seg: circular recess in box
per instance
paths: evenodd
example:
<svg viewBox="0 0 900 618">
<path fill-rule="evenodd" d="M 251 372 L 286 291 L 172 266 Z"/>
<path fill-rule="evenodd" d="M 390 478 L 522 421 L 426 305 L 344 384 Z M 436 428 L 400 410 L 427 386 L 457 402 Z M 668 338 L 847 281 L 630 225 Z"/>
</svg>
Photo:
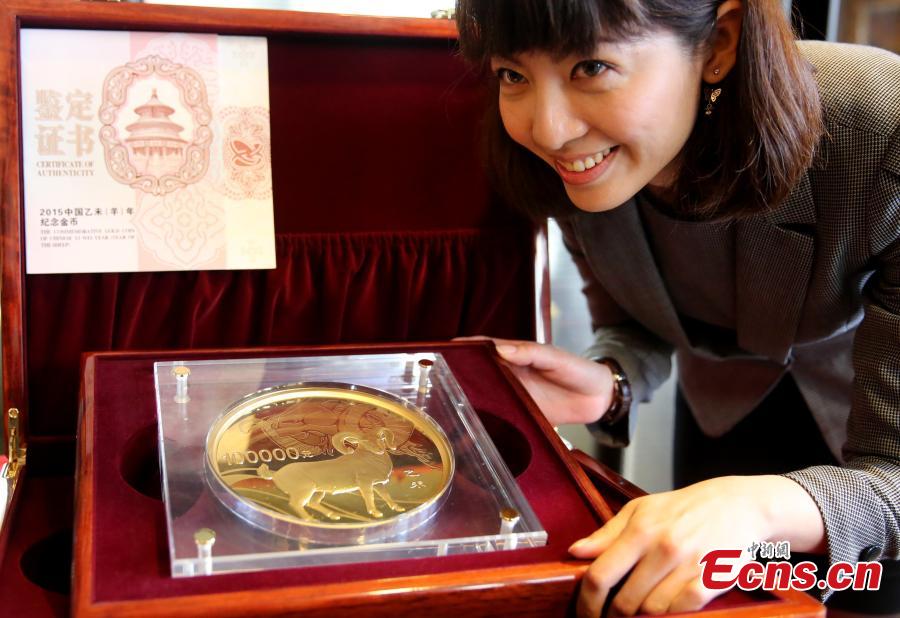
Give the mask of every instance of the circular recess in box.
<svg viewBox="0 0 900 618">
<path fill-rule="evenodd" d="M 65 529 L 53 533 L 30 546 L 23 554 L 20 560 L 20 567 L 23 573 L 28 580 L 45 590 L 65 595 L 70 593 L 72 553 L 73 534 L 71 529 Z"/>
<path fill-rule="evenodd" d="M 529 466 L 532 455 L 530 444 L 521 431 L 510 423 L 495 415 L 478 410 L 477 414 L 489 436 L 492 440 L 500 455 L 512 474 L 517 477 L 523 473 Z"/>
<path fill-rule="evenodd" d="M 140 429 L 127 440 L 122 450 L 120 469 L 121 476 L 132 488 L 144 495 L 157 500 L 161 500 L 161 486 L 159 460 L 157 424 L 153 424 Z"/>
</svg>

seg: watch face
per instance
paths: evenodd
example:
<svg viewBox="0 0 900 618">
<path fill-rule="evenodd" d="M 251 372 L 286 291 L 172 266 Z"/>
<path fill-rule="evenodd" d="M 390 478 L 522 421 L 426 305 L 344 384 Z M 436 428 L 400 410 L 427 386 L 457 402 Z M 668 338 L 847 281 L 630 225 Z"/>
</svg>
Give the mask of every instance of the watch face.
<svg viewBox="0 0 900 618">
<path fill-rule="evenodd" d="M 304 383 L 276 387 L 253 393 L 232 404 L 211 426 L 206 443 L 207 481 L 217 497 L 232 512 L 260 528 L 291 538 L 325 544 L 365 543 L 406 535 L 432 517 L 448 494 L 454 471 L 454 459 L 450 443 L 438 425 L 428 416 L 404 400 L 384 392 L 346 383 Z"/>
</svg>

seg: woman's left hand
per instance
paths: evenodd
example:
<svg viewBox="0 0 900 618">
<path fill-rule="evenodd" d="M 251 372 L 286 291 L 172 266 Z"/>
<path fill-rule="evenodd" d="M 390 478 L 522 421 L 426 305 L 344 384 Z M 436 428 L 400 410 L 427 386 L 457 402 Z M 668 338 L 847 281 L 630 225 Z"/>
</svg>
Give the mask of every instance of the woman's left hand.
<svg viewBox="0 0 900 618">
<path fill-rule="evenodd" d="M 579 616 L 599 617 L 611 587 L 628 575 L 627 579 L 612 601 L 613 611 L 623 615 L 633 615 L 639 611 L 653 614 L 697 610 L 723 591 L 705 589 L 702 583 L 700 559 L 709 551 L 717 549 L 745 549 L 755 541 L 768 540 L 772 532 L 765 506 L 773 497 L 767 490 L 774 484 L 791 481 L 778 477 L 722 477 L 695 484 L 680 490 L 641 497 L 628 502 L 618 514 L 592 535 L 573 544 L 569 552 L 579 558 L 596 558 L 583 578 L 577 607 Z"/>
</svg>

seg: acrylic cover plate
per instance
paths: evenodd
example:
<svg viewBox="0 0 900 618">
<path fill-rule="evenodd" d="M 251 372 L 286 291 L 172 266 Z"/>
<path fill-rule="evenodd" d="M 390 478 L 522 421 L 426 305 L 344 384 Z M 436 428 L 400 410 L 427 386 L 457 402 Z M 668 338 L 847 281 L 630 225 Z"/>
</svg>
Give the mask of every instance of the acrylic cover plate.
<svg viewBox="0 0 900 618">
<path fill-rule="evenodd" d="M 546 534 L 443 357 L 433 352 L 154 362 L 159 430 L 159 445 L 171 572 L 176 577 L 251 570 L 401 559 L 505 550 L 546 545 Z"/>
</svg>

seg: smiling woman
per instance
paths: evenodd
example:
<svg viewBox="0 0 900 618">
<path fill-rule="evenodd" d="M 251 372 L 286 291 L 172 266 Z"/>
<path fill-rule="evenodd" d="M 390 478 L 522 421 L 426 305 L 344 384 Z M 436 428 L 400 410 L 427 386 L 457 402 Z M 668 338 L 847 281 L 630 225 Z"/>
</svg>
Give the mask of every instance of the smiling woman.
<svg viewBox="0 0 900 618">
<path fill-rule="evenodd" d="M 677 157 L 693 128 L 697 110 L 702 59 L 685 50 L 677 36 L 667 34 L 656 37 L 617 42 L 602 42 L 589 52 L 592 59 L 583 61 L 583 54 L 570 54 L 561 59 L 540 53 L 519 53 L 510 59 L 494 56 L 490 62 L 498 77 L 500 117 L 510 138 L 549 164 L 560 176 L 569 199 L 581 209 L 592 212 L 614 208 L 648 185 L 664 190 L 673 182 Z"/>
<path fill-rule="evenodd" d="M 512 201 L 537 214 L 563 214 L 572 210 L 564 192 L 579 182 L 553 183 L 553 172 L 515 144 L 519 144 L 544 161 L 555 152 L 555 141 L 573 136 L 546 131 L 585 131 L 602 116 L 593 133 L 616 126 L 625 142 L 618 166 L 628 167 L 630 184 L 608 195 L 611 208 L 647 184 L 672 190 L 673 208 L 690 216 L 765 211 L 783 199 L 809 164 L 823 125 L 815 82 L 804 58 L 792 43 L 792 35 L 779 2 L 748 3 L 707 1 L 693 4 L 687 13 L 677 1 L 634 3 L 614 0 L 607 2 L 566 2 L 551 16 L 538 5 L 460 1 L 457 21 L 463 54 L 477 65 L 495 70 L 499 113 L 490 113 L 490 158 L 496 183 Z M 594 143 L 566 140 L 562 160 L 597 153 L 614 143 L 593 151 Z M 718 112 L 695 122 L 703 93 L 716 87 L 721 91 L 713 105 Z M 516 63 L 539 63 L 542 54 L 548 62 L 544 72 L 528 77 L 528 67 Z M 551 65 L 564 81 L 551 81 Z M 650 174 L 660 158 L 666 167 Z M 584 202 L 569 193 L 572 203 Z"/>
<path fill-rule="evenodd" d="M 485 133 L 494 184 L 509 201 L 535 216 L 555 215 L 583 279 L 596 337 L 583 358 L 536 342 L 497 340 L 497 349 L 554 424 L 585 423 L 605 445 L 626 445 L 633 425 L 630 402 L 646 401 L 670 372 L 673 351 L 678 359 L 675 461 L 676 491 L 635 499 L 599 531 L 569 548 L 574 556 L 594 560 L 583 579 L 578 610 L 595 617 L 608 599 L 623 615 L 691 610 L 722 593 L 704 585 L 698 560 L 709 552 L 775 542 L 817 555 L 831 565 L 883 559 L 882 590 L 857 599 L 830 592 L 828 580 L 815 587 L 830 604 L 900 612 L 900 381 L 900 105 L 900 57 L 865 47 L 795 41 L 779 0 L 458 0 L 457 13 L 461 50 L 496 90 Z"/>
</svg>

